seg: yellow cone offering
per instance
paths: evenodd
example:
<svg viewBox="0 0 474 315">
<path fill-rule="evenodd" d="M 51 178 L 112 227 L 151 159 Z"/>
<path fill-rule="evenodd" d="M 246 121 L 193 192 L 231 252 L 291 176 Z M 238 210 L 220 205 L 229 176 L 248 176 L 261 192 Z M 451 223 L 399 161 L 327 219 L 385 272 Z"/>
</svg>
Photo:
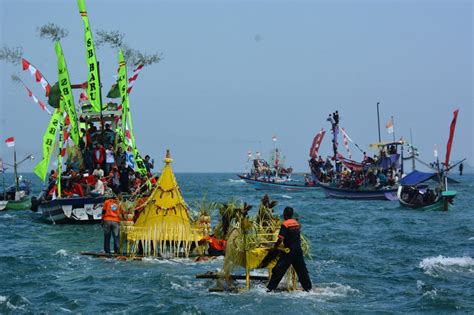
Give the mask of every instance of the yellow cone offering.
<svg viewBox="0 0 474 315">
<path fill-rule="evenodd" d="M 139 253 L 146 256 L 176 257 L 181 256 L 188 257 L 193 243 L 197 246 L 198 241 L 204 236 L 203 229 L 192 227 L 188 208 L 182 196 L 175 177 L 171 168 L 172 159 L 168 150 L 164 160 L 165 166 L 162 173 L 157 182 L 156 187 L 144 205 L 142 212 L 133 226 L 127 228 L 127 239 L 128 243 L 127 250 L 130 255 Z"/>
</svg>

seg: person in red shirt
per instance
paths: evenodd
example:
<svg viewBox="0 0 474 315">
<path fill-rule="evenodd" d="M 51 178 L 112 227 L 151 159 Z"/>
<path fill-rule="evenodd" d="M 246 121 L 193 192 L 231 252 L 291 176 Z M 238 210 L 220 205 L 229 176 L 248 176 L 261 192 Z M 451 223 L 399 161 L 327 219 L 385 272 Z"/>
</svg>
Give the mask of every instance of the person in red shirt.
<svg viewBox="0 0 474 315">
<path fill-rule="evenodd" d="M 221 256 L 225 254 L 226 244 L 226 240 L 221 240 L 217 238 L 216 238 L 214 234 L 213 234 L 206 236 L 198 242 L 200 243 L 204 243 L 204 242 L 208 243 L 208 254 L 211 256 Z"/>
<path fill-rule="evenodd" d="M 119 253 L 119 243 L 120 221 L 120 209 L 118 201 L 115 199 L 107 199 L 104 203 L 103 207 L 102 216 L 102 225 L 104 232 L 104 249 L 105 253 L 110 254 L 110 242 L 111 236 L 113 236 L 114 248 L 115 255 Z"/>
<path fill-rule="evenodd" d="M 100 164 L 102 169 L 104 169 L 105 159 L 105 150 L 103 146 L 99 144 L 98 143 L 93 151 L 93 161 L 94 165 Z"/>
</svg>

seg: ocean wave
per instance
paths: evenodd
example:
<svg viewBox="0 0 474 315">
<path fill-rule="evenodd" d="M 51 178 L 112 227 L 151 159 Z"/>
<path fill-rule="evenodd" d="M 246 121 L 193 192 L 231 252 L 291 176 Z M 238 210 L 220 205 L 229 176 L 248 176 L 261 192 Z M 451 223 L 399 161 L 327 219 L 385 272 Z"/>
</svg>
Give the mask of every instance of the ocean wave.
<svg viewBox="0 0 474 315">
<path fill-rule="evenodd" d="M 29 300 L 21 296 L 14 294 L 13 296 L 9 297 L 4 296 L 0 296 L 0 305 L 5 305 L 6 309 L 15 311 L 16 310 L 24 310 L 26 305 L 31 304 Z"/>
<path fill-rule="evenodd" d="M 271 294 L 279 294 L 284 296 L 284 298 L 294 298 L 298 299 L 305 298 L 316 298 L 320 299 L 337 298 L 341 298 L 353 295 L 356 295 L 360 293 L 359 290 L 352 288 L 351 286 L 338 283 L 319 283 L 318 286 L 313 286 L 312 290 L 308 292 L 301 290 L 291 291 L 277 291 L 270 293 L 267 292 L 266 286 L 262 285 L 258 285 L 249 291 L 251 295 L 258 294 L 266 295 Z M 280 284 L 280 287 L 283 288 L 284 286 Z"/>
<path fill-rule="evenodd" d="M 241 179 L 229 179 L 227 180 L 231 183 L 245 183 L 245 181 Z"/>
<path fill-rule="evenodd" d="M 355 289 L 348 285 L 345 285 L 337 283 L 331 283 L 324 286 L 322 286 L 314 287 L 311 293 L 314 293 L 315 295 L 327 297 L 343 297 L 351 295 L 358 294 L 359 290 Z"/>
<path fill-rule="evenodd" d="M 293 197 L 286 195 L 282 194 L 281 197 L 287 199 L 292 199 Z"/>
<path fill-rule="evenodd" d="M 422 260 L 419 264 L 419 268 L 423 269 L 425 273 L 431 276 L 435 277 L 439 275 L 439 272 L 465 272 L 474 273 L 474 259 L 470 257 L 466 256 L 460 257 L 445 257 L 441 255 L 435 257 L 429 257 Z"/>
<path fill-rule="evenodd" d="M 1 215 L 0 218 L 5 219 L 12 219 L 17 217 L 18 216 L 8 214 L 8 213 Z"/>
<path fill-rule="evenodd" d="M 474 241 L 474 237 L 471 237 L 467 240 Z"/>
<path fill-rule="evenodd" d="M 68 256 L 68 252 L 64 249 L 62 249 L 58 250 L 55 254 L 55 256 L 65 257 Z"/>
</svg>

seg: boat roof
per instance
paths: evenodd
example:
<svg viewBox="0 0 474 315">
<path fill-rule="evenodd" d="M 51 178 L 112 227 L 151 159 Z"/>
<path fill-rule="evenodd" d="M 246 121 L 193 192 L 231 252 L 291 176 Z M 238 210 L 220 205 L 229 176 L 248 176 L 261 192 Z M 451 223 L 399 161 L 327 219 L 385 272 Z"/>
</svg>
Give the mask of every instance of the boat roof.
<svg viewBox="0 0 474 315">
<path fill-rule="evenodd" d="M 431 179 L 435 179 L 437 175 L 437 173 L 430 172 L 430 173 L 418 171 L 416 170 L 414 171 L 413 171 L 407 175 L 401 180 L 401 184 L 404 185 L 410 186 L 414 186 L 429 180 Z"/>
</svg>

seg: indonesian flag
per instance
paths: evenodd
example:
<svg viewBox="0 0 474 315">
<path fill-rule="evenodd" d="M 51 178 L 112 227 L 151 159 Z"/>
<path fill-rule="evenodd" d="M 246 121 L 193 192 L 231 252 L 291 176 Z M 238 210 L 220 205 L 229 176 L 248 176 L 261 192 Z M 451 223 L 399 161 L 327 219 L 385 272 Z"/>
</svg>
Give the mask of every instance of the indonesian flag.
<svg viewBox="0 0 474 315">
<path fill-rule="evenodd" d="M 438 148 L 436 144 L 434 146 L 433 154 L 434 152 L 434 157 L 437 158 L 438 158 Z"/>
<path fill-rule="evenodd" d="M 7 147 L 14 147 L 15 145 L 14 141 L 14 137 L 10 137 L 5 140 Z"/>
<path fill-rule="evenodd" d="M 393 121 L 391 118 L 386 125 L 387 131 L 390 134 L 394 133 L 394 128 Z"/>
<path fill-rule="evenodd" d="M 277 137 L 275 135 L 272 137 L 272 141 L 275 142 L 277 141 Z"/>
</svg>

